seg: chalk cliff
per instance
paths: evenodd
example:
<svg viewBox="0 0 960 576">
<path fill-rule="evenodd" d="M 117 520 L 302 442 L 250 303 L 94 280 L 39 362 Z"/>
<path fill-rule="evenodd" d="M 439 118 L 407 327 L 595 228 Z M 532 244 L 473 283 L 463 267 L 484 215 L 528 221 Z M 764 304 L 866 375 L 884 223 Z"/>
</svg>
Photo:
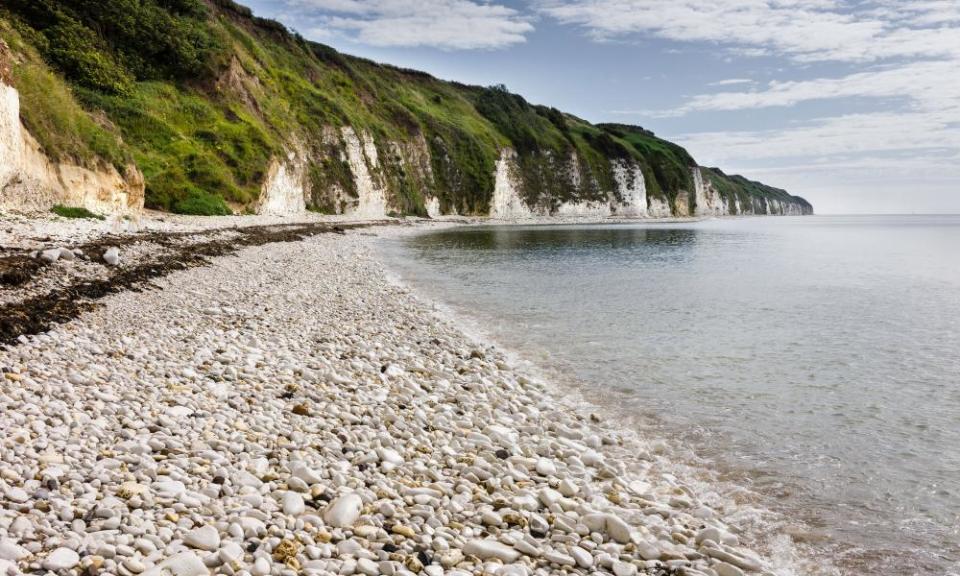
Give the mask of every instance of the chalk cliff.
<svg viewBox="0 0 960 576">
<path fill-rule="evenodd" d="M 179 0 L 174 4 L 158 0 L 139 0 L 142 16 L 116 25 L 106 16 L 126 10 L 124 0 L 98 0 L 104 10 L 84 10 L 71 3 L 7 0 L 0 12 L 0 65 L 0 209 L 43 210 L 54 204 L 78 205 L 100 213 L 136 214 L 144 207 L 198 215 L 246 211 L 290 215 L 309 210 L 368 218 L 406 214 L 435 217 L 451 214 L 512 218 L 534 216 L 651 218 L 737 214 L 809 214 L 812 206 L 782 190 L 701 166 L 683 149 L 637 126 L 592 123 L 549 107 L 532 104 L 501 86 L 468 86 L 342 54 L 329 47 L 308 41 L 230 0 Z M 179 30 L 175 39 L 165 31 Z"/>
</svg>

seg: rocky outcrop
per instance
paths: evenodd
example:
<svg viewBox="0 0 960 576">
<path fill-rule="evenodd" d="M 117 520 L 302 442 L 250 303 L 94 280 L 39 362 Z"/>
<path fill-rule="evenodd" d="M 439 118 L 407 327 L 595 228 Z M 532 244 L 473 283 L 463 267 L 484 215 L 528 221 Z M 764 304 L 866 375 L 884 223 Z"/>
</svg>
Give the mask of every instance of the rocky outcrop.
<svg viewBox="0 0 960 576">
<path fill-rule="evenodd" d="M 293 145 L 285 158 L 273 159 L 263 186 L 257 212 L 267 214 L 290 214 L 302 212 L 319 197 L 331 212 L 364 218 L 380 218 L 394 211 L 404 211 L 397 191 L 407 186 L 421 193 L 422 210 L 431 218 L 445 214 L 440 198 L 431 193 L 433 182 L 430 151 L 422 137 L 408 142 L 387 142 L 379 148 L 370 134 L 346 126 L 338 129 L 331 128 L 324 134 L 323 155 L 307 153 L 305 145 Z M 811 212 L 801 203 L 764 196 L 725 197 L 705 174 L 709 169 L 691 168 L 692 191 L 679 190 L 669 199 L 660 195 L 647 195 L 647 179 L 641 166 L 631 160 L 617 159 L 609 161 L 614 182 L 612 191 L 597 193 L 602 188 L 589 173 L 585 174 L 575 154 L 555 165 L 569 197 L 561 201 L 542 193 L 531 202 L 524 183 L 517 153 L 505 147 L 495 163 L 494 185 L 489 206 L 489 217 L 496 219 L 520 219 L 538 217 L 613 217 L 636 218 L 702 217 L 730 215 L 799 215 Z M 310 178 L 311 166 L 329 166 L 337 162 L 344 166 L 345 179 L 318 183 Z"/>
<path fill-rule="evenodd" d="M 701 169 L 698 167 L 692 169 L 695 192 L 695 216 L 718 216 L 730 214 L 726 201 L 709 181 L 705 181 Z"/>
<path fill-rule="evenodd" d="M 496 163 L 495 182 L 493 196 L 490 209 L 490 217 L 504 219 L 517 218 L 524 218 L 533 216 L 534 214 L 521 197 L 520 192 L 522 188 L 517 172 L 515 152 L 509 149 L 504 149 Z"/>
<path fill-rule="evenodd" d="M 638 165 L 622 160 L 614 160 L 612 164 L 614 179 L 616 180 L 618 197 L 613 211 L 619 216 L 630 217 L 649 217 L 648 202 L 645 180 L 642 170 Z"/>
<path fill-rule="evenodd" d="M 366 131 L 358 135 L 352 127 L 343 127 L 341 131 L 347 158 L 354 180 L 356 195 L 355 204 L 347 210 L 348 214 L 366 218 L 372 218 L 383 217 L 387 212 L 387 192 L 378 172 L 380 166 L 377 148 L 371 136 Z"/>
<path fill-rule="evenodd" d="M 306 177 L 308 166 L 307 159 L 302 152 L 289 152 L 284 160 L 274 159 L 271 164 L 261 191 L 257 212 L 261 214 L 269 214 L 273 215 L 302 213 L 306 210 L 305 191 Z"/>
<path fill-rule="evenodd" d="M 19 93 L 12 87 L 0 81 L 0 209 L 20 211 L 46 211 L 56 204 L 83 207 L 99 214 L 121 216 L 137 216 L 142 212 L 144 201 L 144 177 L 134 165 L 127 166 L 122 175 L 114 166 L 104 165 L 92 168 L 68 162 L 55 162 L 46 156 L 38 143 L 21 123 Z"/>
</svg>

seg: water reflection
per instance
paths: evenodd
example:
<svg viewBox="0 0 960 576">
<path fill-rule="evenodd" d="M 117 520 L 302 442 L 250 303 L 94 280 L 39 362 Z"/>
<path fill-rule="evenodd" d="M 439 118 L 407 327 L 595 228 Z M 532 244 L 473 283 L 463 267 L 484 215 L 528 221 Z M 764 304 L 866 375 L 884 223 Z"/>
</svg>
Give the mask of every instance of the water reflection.
<svg viewBox="0 0 960 576">
<path fill-rule="evenodd" d="M 696 243 L 698 236 L 704 234 L 704 230 L 696 228 L 633 227 L 609 226 L 591 228 L 578 226 L 556 227 L 488 227 L 460 228 L 416 237 L 409 244 L 416 249 L 483 251 L 491 250 L 504 251 L 567 251 L 604 249 L 633 250 L 645 244 L 653 248 L 690 246 Z"/>
<path fill-rule="evenodd" d="M 673 225 L 489 227 L 463 228 L 416 237 L 395 252 L 403 276 L 419 288 L 476 319 L 505 345 L 530 353 L 588 386 L 591 396 L 612 401 L 630 414 L 649 412 L 668 416 L 670 434 L 695 441 L 700 453 L 753 474 L 754 485 L 766 487 L 793 516 L 803 516 L 825 526 L 835 540 L 874 558 L 850 573 L 944 573 L 943 567 L 960 559 L 955 527 L 960 525 L 960 496 L 953 490 L 960 467 L 960 401 L 955 380 L 960 368 L 960 271 L 955 254 L 960 242 L 960 217 L 861 217 L 851 218 L 760 219 Z"/>
</svg>

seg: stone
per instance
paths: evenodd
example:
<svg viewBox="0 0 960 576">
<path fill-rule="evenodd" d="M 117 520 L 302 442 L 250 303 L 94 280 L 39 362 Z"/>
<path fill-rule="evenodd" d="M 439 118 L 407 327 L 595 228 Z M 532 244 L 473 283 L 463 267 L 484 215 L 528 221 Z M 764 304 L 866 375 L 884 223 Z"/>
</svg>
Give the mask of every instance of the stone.
<svg viewBox="0 0 960 576">
<path fill-rule="evenodd" d="M 662 552 L 654 545 L 645 541 L 635 543 L 637 552 L 644 560 L 656 560 L 662 558 Z"/>
<path fill-rule="evenodd" d="M 540 458 L 537 462 L 535 468 L 537 473 L 543 476 L 552 476 L 556 475 L 557 471 L 555 464 L 551 461 L 545 458 Z"/>
<path fill-rule="evenodd" d="M 17 503 L 24 503 L 29 500 L 29 496 L 26 491 L 21 488 L 17 487 L 11 487 L 6 490 L 5 493 L 6 498 L 12 502 Z"/>
<path fill-rule="evenodd" d="M 271 564 L 269 560 L 263 557 L 258 557 L 255 561 L 253 566 L 250 572 L 255 576 L 268 576 L 271 572 Z"/>
<path fill-rule="evenodd" d="M 304 464 L 300 463 L 293 466 L 291 473 L 292 476 L 301 480 L 307 484 L 307 486 L 319 483 L 323 481 L 322 475 Z"/>
<path fill-rule="evenodd" d="M 498 559 L 506 563 L 511 563 L 516 561 L 521 554 L 511 547 L 494 540 L 471 540 L 466 543 L 463 548 L 463 553 L 469 555 L 475 556 L 481 560 Z"/>
<path fill-rule="evenodd" d="M 305 509 L 305 503 L 303 497 L 298 493 L 291 491 L 284 492 L 283 501 L 283 513 L 290 516 L 298 516 L 304 513 Z"/>
<path fill-rule="evenodd" d="M 323 514 L 324 521 L 329 525 L 336 528 L 342 528 L 351 526 L 356 522 L 360 515 L 362 507 L 362 499 L 355 493 L 348 493 L 333 500 L 325 510 Z"/>
<path fill-rule="evenodd" d="M 594 562 L 593 556 L 586 550 L 578 546 L 575 546 L 570 549 L 570 553 L 579 567 L 584 568 L 589 568 L 593 566 Z"/>
<path fill-rule="evenodd" d="M 40 254 L 41 259 L 52 263 L 57 261 L 61 256 L 59 248 L 43 250 Z"/>
<path fill-rule="evenodd" d="M 80 562 L 80 558 L 77 552 L 69 548 L 64 547 L 60 547 L 51 552 L 42 562 L 42 567 L 47 570 L 54 571 L 59 571 L 68 570 L 76 566 Z"/>
<path fill-rule="evenodd" d="M 713 566 L 714 571 L 716 572 L 718 576 L 745 576 L 744 571 L 734 565 L 724 562 L 719 562 Z"/>
<path fill-rule="evenodd" d="M 175 555 L 161 562 L 155 567 L 149 570 L 145 573 L 149 576 L 209 576 L 210 571 L 201 559 L 194 552 L 186 551 Z"/>
<path fill-rule="evenodd" d="M 559 565 L 572 567 L 576 565 L 576 561 L 572 556 L 553 550 L 548 550 L 543 554 L 543 558 L 551 562 Z"/>
<path fill-rule="evenodd" d="M 189 532 L 184 536 L 183 541 L 187 546 L 198 549 L 208 551 L 217 551 L 220 546 L 221 538 L 216 528 L 210 525 L 204 525 Z"/>
<path fill-rule="evenodd" d="M 571 498 L 575 496 L 579 491 L 579 487 L 569 479 L 563 479 L 560 484 L 558 488 L 560 493 L 565 497 Z"/>
<path fill-rule="evenodd" d="M 357 561 L 357 570 L 362 574 L 369 576 L 380 576 L 380 570 L 378 564 L 367 558 L 359 558 Z"/>
<path fill-rule="evenodd" d="M 118 247 L 109 247 L 102 256 L 104 262 L 111 266 L 115 266 L 119 265 L 120 261 L 120 253 Z"/>
<path fill-rule="evenodd" d="M 222 544 L 218 554 L 219 559 L 226 564 L 241 562 L 244 558 L 245 554 L 243 548 L 235 542 L 231 541 L 227 541 Z"/>
<path fill-rule="evenodd" d="M 15 562 L 17 562 L 31 555 L 30 552 L 12 540 L 8 539 L 2 539 L 0 542 L 0 559 Z"/>
<path fill-rule="evenodd" d="M 709 540 L 715 543 L 720 543 L 722 540 L 722 532 L 718 529 L 714 527 L 707 527 L 698 532 L 695 538 L 695 543 L 700 544 L 706 540 Z"/>
<path fill-rule="evenodd" d="M 637 566 L 630 563 L 619 561 L 613 561 L 612 570 L 615 576 L 636 576 L 638 572 Z"/>
</svg>

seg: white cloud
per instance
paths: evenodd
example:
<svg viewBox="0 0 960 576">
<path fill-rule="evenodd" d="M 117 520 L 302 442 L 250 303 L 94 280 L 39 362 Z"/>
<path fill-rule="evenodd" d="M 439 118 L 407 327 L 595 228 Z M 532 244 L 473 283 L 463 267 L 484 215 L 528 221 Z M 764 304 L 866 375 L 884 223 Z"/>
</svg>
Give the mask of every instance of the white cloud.
<svg viewBox="0 0 960 576">
<path fill-rule="evenodd" d="M 744 84 L 752 84 L 755 82 L 751 79 L 739 78 L 732 78 L 709 83 L 710 86 L 726 86 Z"/>
<path fill-rule="evenodd" d="M 534 30 L 529 17 L 510 7 L 483 1 L 465 0 L 420 0 L 413 2 L 402 0 L 285 0 L 287 11 L 286 23 L 294 25 L 299 19 L 308 20 L 312 36 L 319 38 L 344 37 L 367 45 L 383 47 L 432 47 L 446 50 L 497 49 L 524 42 L 527 34 Z"/>
<path fill-rule="evenodd" d="M 670 110 L 637 114 L 672 118 L 699 112 L 711 113 L 710 122 L 736 121 L 743 116 L 719 117 L 718 112 L 795 107 L 803 103 L 846 100 L 843 108 L 862 103 L 862 112 L 811 116 L 805 111 L 830 109 L 823 106 L 794 110 L 788 118 L 764 130 L 713 130 L 673 137 L 702 162 L 758 174 L 779 185 L 799 187 L 794 192 L 811 195 L 814 202 L 845 210 L 835 193 L 839 188 L 866 201 L 883 188 L 893 207 L 905 194 L 928 193 L 931 209 L 939 197 L 956 210 L 960 203 L 960 0 L 660 0 L 539 0 L 538 9 L 561 23 L 582 27 L 591 37 L 602 40 L 643 37 L 713 48 L 733 60 L 762 56 L 783 59 L 789 64 L 779 73 L 794 74 L 800 64 L 841 63 L 851 73 L 801 80 L 790 78 L 760 86 L 721 81 Z"/>
<path fill-rule="evenodd" d="M 743 162 L 747 159 L 761 159 L 806 157 L 812 158 L 885 153 L 908 151 L 926 151 L 924 156 L 932 160 L 944 155 L 932 153 L 938 150 L 960 150 L 960 131 L 955 127 L 956 115 L 952 112 L 925 112 L 911 113 L 880 112 L 865 114 L 852 114 L 816 120 L 797 126 L 771 130 L 749 131 L 722 131 L 697 133 L 676 137 L 679 142 L 701 153 L 701 160 L 720 164 L 732 160 Z"/>
<path fill-rule="evenodd" d="M 923 61 L 882 69 L 856 73 L 836 78 L 821 78 L 804 81 L 771 82 L 765 90 L 731 91 L 697 95 L 676 109 L 668 111 L 668 115 L 681 115 L 689 112 L 704 111 L 738 110 L 759 108 L 792 106 L 807 101 L 857 97 L 898 99 L 908 108 L 934 111 L 954 109 L 960 112 L 960 59 L 954 60 Z"/>
<path fill-rule="evenodd" d="M 708 42 L 727 47 L 739 54 L 768 54 L 786 57 L 802 62 L 832 61 L 869 62 L 892 58 L 927 58 L 960 57 L 960 36 L 957 29 L 944 24 L 960 22 L 960 11 L 955 2 L 933 2 L 925 0 L 869 0 L 862 2 L 838 0 L 639 0 L 538 0 L 539 10 L 562 23 L 584 27 L 594 38 L 603 39 L 640 35 L 682 42 Z"/>
</svg>

